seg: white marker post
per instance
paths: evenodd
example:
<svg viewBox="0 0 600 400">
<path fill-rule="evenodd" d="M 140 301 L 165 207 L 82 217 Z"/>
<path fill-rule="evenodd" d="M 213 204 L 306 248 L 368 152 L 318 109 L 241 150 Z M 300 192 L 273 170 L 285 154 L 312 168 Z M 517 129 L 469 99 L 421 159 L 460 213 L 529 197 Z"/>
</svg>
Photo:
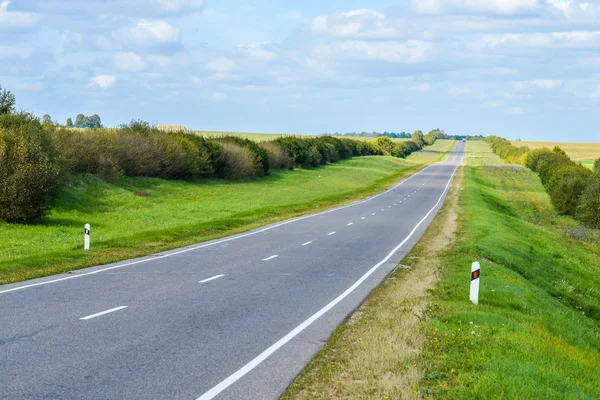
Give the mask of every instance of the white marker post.
<svg viewBox="0 0 600 400">
<path fill-rule="evenodd" d="M 84 250 L 89 250 L 90 246 L 90 224 L 85 224 L 84 235 Z"/>
<path fill-rule="evenodd" d="M 470 288 L 470 298 L 471 302 L 477 305 L 478 301 L 480 281 L 480 263 L 475 261 L 472 265 L 471 279 Z"/>
</svg>

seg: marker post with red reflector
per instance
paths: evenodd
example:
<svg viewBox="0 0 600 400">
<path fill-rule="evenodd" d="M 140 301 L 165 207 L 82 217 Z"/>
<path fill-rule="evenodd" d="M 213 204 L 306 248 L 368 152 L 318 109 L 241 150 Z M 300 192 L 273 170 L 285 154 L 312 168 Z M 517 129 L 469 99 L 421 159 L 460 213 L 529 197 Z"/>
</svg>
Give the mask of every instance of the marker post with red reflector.
<svg viewBox="0 0 600 400">
<path fill-rule="evenodd" d="M 471 279 L 470 288 L 470 298 L 471 302 L 477 305 L 478 301 L 480 281 L 480 263 L 475 261 L 472 265 Z"/>
<path fill-rule="evenodd" d="M 84 250 L 89 250 L 90 246 L 90 224 L 85 224 L 84 231 Z"/>
</svg>

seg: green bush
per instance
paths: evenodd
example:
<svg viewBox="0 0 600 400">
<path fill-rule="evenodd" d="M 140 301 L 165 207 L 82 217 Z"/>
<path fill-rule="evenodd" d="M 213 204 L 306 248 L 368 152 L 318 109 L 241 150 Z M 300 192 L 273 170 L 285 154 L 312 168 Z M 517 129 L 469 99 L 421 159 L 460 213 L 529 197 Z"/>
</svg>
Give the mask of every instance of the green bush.
<svg viewBox="0 0 600 400">
<path fill-rule="evenodd" d="M 30 223 L 40 219 L 49 212 L 51 202 L 59 187 L 59 167 L 52 144 L 51 137 L 43 128 L 39 120 L 28 114 L 5 114 L 0 116 L 0 219 L 9 222 Z"/>
<path fill-rule="evenodd" d="M 576 212 L 577 218 L 586 224 L 587 226 L 600 229 L 600 158 L 595 164 L 595 168 L 593 176 L 589 180 L 579 199 Z"/>
<path fill-rule="evenodd" d="M 502 138 L 491 136 L 486 139 L 496 154 L 509 162 L 523 162 L 528 168 L 537 173 L 551 200 L 557 212 L 575 217 L 589 226 L 598 227 L 600 217 L 598 207 L 600 200 L 596 178 L 597 173 L 592 177 L 592 171 L 579 164 L 572 161 L 563 149 L 557 146 L 552 149 L 543 148 L 530 151 L 525 147 L 517 148 L 508 141 Z M 599 162 L 596 168 L 600 170 Z"/>
</svg>

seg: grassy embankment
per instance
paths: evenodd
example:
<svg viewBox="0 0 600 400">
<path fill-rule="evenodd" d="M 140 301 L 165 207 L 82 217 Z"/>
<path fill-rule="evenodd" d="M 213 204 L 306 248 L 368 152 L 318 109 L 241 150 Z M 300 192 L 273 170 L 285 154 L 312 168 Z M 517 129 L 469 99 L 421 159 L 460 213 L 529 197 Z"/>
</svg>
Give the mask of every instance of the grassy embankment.
<svg viewBox="0 0 600 400">
<path fill-rule="evenodd" d="M 505 164 L 482 142 L 470 142 L 468 159 L 457 207 L 458 219 L 453 223 L 451 206 L 453 194 L 424 237 L 403 262 L 411 267 L 395 271 L 367 300 L 364 305 L 348 322 L 337 330 L 325 348 L 297 380 L 284 397 L 289 399 L 338 398 L 547 399 L 569 399 L 600 398 L 600 239 L 599 233 L 583 229 L 573 220 L 556 214 L 537 176 L 527 169 Z M 482 263 L 480 305 L 474 306 L 468 300 L 470 264 L 476 260 Z"/>
<path fill-rule="evenodd" d="M 512 144 L 518 147 L 526 146 L 533 150 L 539 148 L 545 147 L 551 149 L 559 145 L 573 161 L 579 162 L 588 168 L 593 169 L 593 166 L 596 159 L 600 158 L 600 143 L 579 143 L 557 142 L 521 142 L 513 141 Z"/>
<path fill-rule="evenodd" d="M 20 225 L 0 223 L 0 284 L 18 281 L 144 255 L 232 234 L 291 217 L 317 211 L 380 191 L 423 164 L 438 161 L 456 142 L 439 140 L 434 145 L 413 154 L 405 160 L 391 157 L 361 157 L 343 161 L 326 167 L 309 170 L 273 171 L 270 176 L 254 181 L 235 182 L 219 180 L 204 180 L 197 183 L 146 178 L 123 178 L 110 182 L 91 176 L 76 177 L 52 205 L 52 213 L 38 225 Z M 82 233 L 85 222 L 92 225 L 92 251 L 82 251 Z"/>
</svg>

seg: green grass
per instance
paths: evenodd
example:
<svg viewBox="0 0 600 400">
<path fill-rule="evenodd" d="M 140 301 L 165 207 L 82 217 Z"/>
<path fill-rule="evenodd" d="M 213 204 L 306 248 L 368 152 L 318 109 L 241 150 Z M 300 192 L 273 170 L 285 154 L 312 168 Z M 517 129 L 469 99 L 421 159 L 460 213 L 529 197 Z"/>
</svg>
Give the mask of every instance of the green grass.
<svg viewBox="0 0 600 400">
<path fill-rule="evenodd" d="M 592 169 L 594 168 L 595 160 L 580 160 L 580 163 L 586 167 L 590 169 Z"/>
<path fill-rule="evenodd" d="M 504 165 L 484 142 L 469 142 L 469 150 L 472 154 L 465 171 L 465 185 L 459 205 L 460 221 L 459 238 L 443 257 L 442 279 L 433 295 L 426 332 L 429 338 L 420 362 L 426 372 L 420 386 L 420 395 L 446 399 L 600 399 L 600 240 L 598 233 L 581 228 L 571 219 L 556 214 L 537 176 L 527 169 Z M 477 307 L 468 302 L 470 263 L 477 260 L 482 264 L 480 303 Z"/>
<path fill-rule="evenodd" d="M 298 215 L 316 211 L 374 193 L 390 185 L 420 165 L 436 161 L 454 145 L 453 141 L 440 141 L 425 150 L 415 153 L 405 160 L 391 157 L 359 157 L 321 168 L 310 170 L 277 171 L 262 180 L 237 182 L 209 180 L 194 183 L 146 178 L 122 178 L 113 182 L 106 182 L 94 176 L 79 176 L 65 189 L 53 205 L 51 214 L 39 225 L 15 225 L 0 223 L 0 284 L 42 276 L 149 254 L 227 235 Z M 83 227 L 86 222 L 92 225 L 92 251 L 83 252 Z"/>
</svg>

